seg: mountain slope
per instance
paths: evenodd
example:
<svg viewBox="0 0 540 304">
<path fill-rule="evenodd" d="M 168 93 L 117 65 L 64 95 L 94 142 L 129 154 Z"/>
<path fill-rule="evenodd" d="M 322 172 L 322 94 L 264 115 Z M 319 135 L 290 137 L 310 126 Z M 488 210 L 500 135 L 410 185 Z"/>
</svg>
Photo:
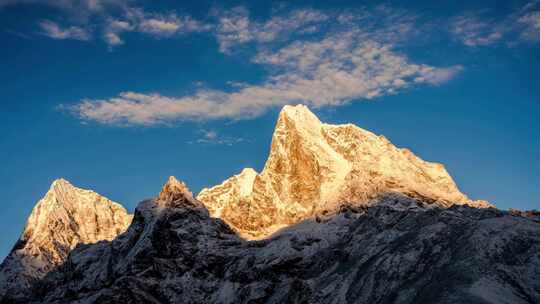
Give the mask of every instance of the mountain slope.
<svg viewBox="0 0 540 304">
<path fill-rule="evenodd" d="M 540 283 L 537 275 L 540 270 L 540 217 L 536 214 L 503 212 L 495 209 L 481 209 L 458 205 L 444 208 L 397 194 L 381 196 L 365 205 L 345 207 L 332 216 L 303 221 L 280 232 L 271 238 L 259 241 L 247 241 L 239 237 L 219 219 L 211 217 L 203 204 L 194 199 L 183 183 L 170 178 L 158 198 L 140 203 L 129 230 L 111 242 L 106 241 L 78 247 L 71 253 L 67 262 L 41 282 L 34 300 L 44 303 L 538 303 L 540 299 Z"/>
<path fill-rule="evenodd" d="M 246 169 L 239 174 L 210 189 L 203 189 L 197 197 L 201 201 L 207 206 L 213 216 L 221 218 L 244 237 L 256 239 L 266 237 L 279 229 L 324 212 L 333 211 L 345 202 L 364 203 L 386 192 L 398 192 L 446 207 L 456 204 L 465 204 L 475 207 L 492 207 L 489 203 L 482 201 L 472 201 L 461 193 L 443 165 L 424 161 L 417 157 L 409 150 L 397 148 L 384 138 L 350 124 L 342 125 L 323 124 L 306 106 L 285 106 L 280 113 L 274 132 L 269 156 L 262 172 L 258 174 L 252 169 Z"/>
<path fill-rule="evenodd" d="M 92 191 L 80 189 L 75 187 L 65 180 L 60 179 L 53 182 L 48 192 L 34 207 L 20 238 L 8 256 L 0 266 L 0 299 L 4 297 L 16 298 L 25 293 L 33 282 L 40 279 L 52 269 L 63 263 L 71 250 L 80 243 L 94 243 L 101 240 L 112 240 L 126 229 L 131 221 L 131 217 L 123 207 Z"/>
</svg>

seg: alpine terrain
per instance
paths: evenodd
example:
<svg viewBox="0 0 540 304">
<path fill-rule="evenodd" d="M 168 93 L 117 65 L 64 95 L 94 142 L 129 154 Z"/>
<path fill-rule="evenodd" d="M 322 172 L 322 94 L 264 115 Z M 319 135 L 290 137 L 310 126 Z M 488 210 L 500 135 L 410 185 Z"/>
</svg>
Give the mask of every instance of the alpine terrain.
<svg viewBox="0 0 540 304">
<path fill-rule="evenodd" d="M 123 208 L 91 191 L 77 189 L 64 180 L 57 180 L 47 194 L 35 207 L 21 238 L 0 268 L 0 303 L 479 303 L 540 303 L 540 213 L 536 211 L 502 211 L 485 201 L 472 200 L 462 193 L 442 165 L 423 161 L 408 150 L 395 147 L 387 139 L 352 125 L 331 125 L 322 123 L 306 106 L 285 106 L 279 115 L 267 162 L 260 173 L 248 168 L 219 185 L 202 190 L 195 198 L 184 183 L 171 176 L 156 197 L 139 203 L 132 218 Z"/>
</svg>

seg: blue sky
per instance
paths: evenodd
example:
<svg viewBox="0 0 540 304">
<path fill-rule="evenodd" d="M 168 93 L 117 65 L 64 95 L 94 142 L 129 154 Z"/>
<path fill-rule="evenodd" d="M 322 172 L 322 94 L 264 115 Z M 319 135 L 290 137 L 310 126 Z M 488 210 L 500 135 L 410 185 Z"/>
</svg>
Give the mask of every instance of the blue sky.
<svg viewBox="0 0 540 304">
<path fill-rule="evenodd" d="M 540 209 L 540 167 L 537 156 L 540 146 L 540 105 L 540 1 L 450 1 L 436 5 L 429 1 L 391 1 L 375 6 L 355 1 L 256 2 L 195 2 L 103 0 L 56 1 L 0 0 L 0 161 L 0 194 L 4 201 L 0 215 L 0 257 L 5 256 L 18 237 L 34 204 L 42 197 L 53 180 L 62 176 L 77 186 L 94 190 L 132 210 L 140 200 L 154 196 L 170 174 L 187 182 L 193 192 L 215 184 L 246 167 L 263 168 L 277 114 L 283 104 L 307 103 L 323 121 L 334 123 L 351 122 L 388 138 L 398 146 L 407 147 L 424 159 L 444 163 L 464 193 L 475 199 L 486 199 L 501 208 Z"/>
</svg>

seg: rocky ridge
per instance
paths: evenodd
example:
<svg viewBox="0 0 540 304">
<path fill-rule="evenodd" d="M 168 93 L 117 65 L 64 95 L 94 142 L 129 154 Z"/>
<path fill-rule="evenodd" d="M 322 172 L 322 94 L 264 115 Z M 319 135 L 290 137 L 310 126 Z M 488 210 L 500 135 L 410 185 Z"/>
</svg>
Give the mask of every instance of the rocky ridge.
<svg viewBox="0 0 540 304">
<path fill-rule="evenodd" d="M 464 204 L 445 208 L 395 193 L 384 195 L 365 204 L 343 207 L 335 214 L 302 221 L 279 232 L 269 239 L 248 241 L 238 236 L 220 219 L 212 218 L 202 203 L 194 199 L 183 183 L 170 179 L 158 197 L 138 204 L 132 226 L 115 240 L 79 246 L 71 253 L 66 263 L 51 273 L 39 284 L 31 301 L 42 303 L 536 303 L 540 300 L 540 282 L 536 279 L 540 266 L 540 218 L 536 215 L 525 217 L 494 209 L 477 209 Z"/>
</svg>

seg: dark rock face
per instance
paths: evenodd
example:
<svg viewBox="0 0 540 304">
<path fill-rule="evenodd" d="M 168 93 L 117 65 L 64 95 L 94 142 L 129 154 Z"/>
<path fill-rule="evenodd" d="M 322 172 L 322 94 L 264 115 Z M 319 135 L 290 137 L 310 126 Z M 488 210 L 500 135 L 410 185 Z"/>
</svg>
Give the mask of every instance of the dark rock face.
<svg viewBox="0 0 540 304">
<path fill-rule="evenodd" d="M 335 215 L 306 221 L 281 231 L 269 239 L 248 242 L 239 237 L 219 219 L 210 218 L 207 210 L 199 202 L 170 194 L 171 202 L 145 201 L 139 205 L 133 222 L 128 231 L 112 241 L 104 241 L 91 245 L 83 245 L 72 251 L 67 262 L 49 275 L 35 287 L 33 301 L 44 303 L 540 303 L 540 219 L 537 215 L 523 216 L 493 209 L 476 209 L 465 206 L 455 206 L 448 209 L 429 206 L 408 198 L 397 196 L 385 197 L 368 207 L 344 207 Z"/>
</svg>

